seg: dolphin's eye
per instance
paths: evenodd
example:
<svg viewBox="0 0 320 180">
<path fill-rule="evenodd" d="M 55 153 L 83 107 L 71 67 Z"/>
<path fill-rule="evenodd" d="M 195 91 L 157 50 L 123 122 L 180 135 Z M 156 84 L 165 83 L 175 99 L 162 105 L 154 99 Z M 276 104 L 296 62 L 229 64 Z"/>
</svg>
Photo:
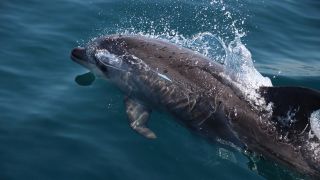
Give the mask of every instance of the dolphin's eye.
<svg viewBox="0 0 320 180">
<path fill-rule="evenodd" d="M 113 54 L 111 54 L 105 49 L 99 49 L 97 50 L 96 50 L 95 54 L 94 54 L 97 61 L 98 61 L 103 64 L 107 66 L 110 66 L 120 68 L 122 64 L 122 62 L 121 58 L 119 58 Z"/>
</svg>

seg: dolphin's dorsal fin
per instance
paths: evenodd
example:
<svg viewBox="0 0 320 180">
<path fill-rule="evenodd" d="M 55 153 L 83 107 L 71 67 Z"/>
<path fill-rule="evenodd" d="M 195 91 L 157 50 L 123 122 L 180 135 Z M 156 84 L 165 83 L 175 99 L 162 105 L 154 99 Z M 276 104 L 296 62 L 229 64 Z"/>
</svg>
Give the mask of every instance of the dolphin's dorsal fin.
<svg viewBox="0 0 320 180">
<path fill-rule="evenodd" d="M 316 90 L 300 87 L 261 87 L 260 90 L 261 94 L 265 99 L 267 103 L 273 103 L 273 117 L 286 117 L 291 115 L 294 120 L 291 127 L 288 128 L 298 130 L 297 132 L 301 132 L 305 130 L 309 123 L 309 119 L 311 114 L 315 111 L 320 109 L 320 92 Z"/>
<path fill-rule="evenodd" d="M 131 128 L 137 132 L 141 135 L 147 138 L 151 139 L 155 139 L 156 137 L 155 133 L 148 128 L 147 126 L 147 122 L 149 118 L 151 112 L 152 111 L 140 103 L 136 100 L 130 98 L 126 98 L 125 100 L 126 110 Z"/>
</svg>

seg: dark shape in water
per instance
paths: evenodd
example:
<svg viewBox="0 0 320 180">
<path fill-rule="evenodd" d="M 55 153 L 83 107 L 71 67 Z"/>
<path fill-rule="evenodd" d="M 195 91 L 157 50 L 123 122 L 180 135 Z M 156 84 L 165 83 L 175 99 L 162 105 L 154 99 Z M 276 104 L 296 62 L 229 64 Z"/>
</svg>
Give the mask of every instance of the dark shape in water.
<svg viewBox="0 0 320 180">
<path fill-rule="evenodd" d="M 92 84 L 94 82 L 95 78 L 94 74 L 91 72 L 87 72 L 87 73 L 80 75 L 76 76 L 75 81 L 78 85 L 84 86 L 88 86 Z"/>
</svg>

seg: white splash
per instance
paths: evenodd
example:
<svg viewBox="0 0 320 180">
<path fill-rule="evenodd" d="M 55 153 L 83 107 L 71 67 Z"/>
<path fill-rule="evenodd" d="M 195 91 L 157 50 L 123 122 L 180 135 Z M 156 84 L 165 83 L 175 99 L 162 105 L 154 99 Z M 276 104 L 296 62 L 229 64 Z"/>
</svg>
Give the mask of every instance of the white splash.
<svg viewBox="0 0 320 180">
<path fill-rule="evenodd" d="M 313 112 L 310 117 L 309 119 L 310 121 L 311 131 L 310 129 L 309 136 L 310 140 L 308 140 L 307 147 L 313 154 L 312 156 L 315 161 L 319 161 L 320 155 L 320 145 L 319 141 L 314 141 L 310 139 L 317 137 L 316 138 L 319 140 L 320 140 L 320 109 L 318 110 Z"/>
<path fill-rule="evenodd" d="M 310 121 L 311 129 L 318 139 L 320 140 L 320 109 L 318 110 L 313 112 L 310 117 Z"/>
<path fill-rule="evenodd" d="M 230 79 L 236 87 L 238 87 L 240 91 L 244 94 L 248 101 L 257 108 L 262 110 L 266 110 L 270 113 L 272 110 L 272 104 L 266 104 L 265 100 L 261 96 L 258 92 L 259 88 L 263 86 L 273 86 L 271 80 L 267 77 L 265 77 L 261 74 L 255 69 L 251 54 L 244 44 L 241 42 L 241 38 L 245 34 L 241 34 L 236 31 L 236 36 L 234 40 L 229 43 L 226 49 L 226 56 L 224 65 L 225 67 L 225 72 Z"/>
<path fill-rule="evenodd" d="M 231 42 L 228 46 L 227 50 L 227 56 L 225 61 L 225 65 L 227 73 L 236 81 L 244 86 L 249 89 L 257 89 L 262 86 L 272 86 L 271 80 L 268 78 L 263 76 L 255 69 L 250 51 L 246 48 L 246 46 L 242 43 L 240 39 L 242 35 L 238 35 L 235 40 Z"/>
</svg>

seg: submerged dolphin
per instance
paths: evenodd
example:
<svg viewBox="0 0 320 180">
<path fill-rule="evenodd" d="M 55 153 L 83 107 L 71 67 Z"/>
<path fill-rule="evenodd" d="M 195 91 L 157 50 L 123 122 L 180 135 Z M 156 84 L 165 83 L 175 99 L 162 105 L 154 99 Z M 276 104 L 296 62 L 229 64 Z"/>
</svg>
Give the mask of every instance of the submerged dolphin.
<svg viewBox="0 0 320 180">
<path fill-rule="evenodd" d="M 126 96 L 125 100 L 126 110 L 131 127 L 140 134 L 148 138 L 156 138 L 156 134 L 147 127 L 147 122 L 153 107 L 159 106 L 173 114 L 181 123 L 202 136 L 212 140 L 219 138 L 239 146 L 261 154 L 276 161 L 290 166 L 301 172 L 314 176 L 320 176 L 320 154 L 319 137 L 315 136 L 310 125 L 310 117 L 314 111 L 320 110 L 320 93 L 315 90 L 297 87 L 261 87 L 257 92 L 266 103 L 273 106 L 271 110 L 254 105 L 245 96 L 234 84 L 232 80 L 225 75 L 223 66 L 214 62 L 203 56 L 188 49 L 160 40 L 137 36 L 129 36 L 116 35 L 97 38 L 91 42 L 84 48 L 79 47 L 72 50 L 71 58 L 76 62 L 108 79 L 123 91 Z"/>
</svg>

